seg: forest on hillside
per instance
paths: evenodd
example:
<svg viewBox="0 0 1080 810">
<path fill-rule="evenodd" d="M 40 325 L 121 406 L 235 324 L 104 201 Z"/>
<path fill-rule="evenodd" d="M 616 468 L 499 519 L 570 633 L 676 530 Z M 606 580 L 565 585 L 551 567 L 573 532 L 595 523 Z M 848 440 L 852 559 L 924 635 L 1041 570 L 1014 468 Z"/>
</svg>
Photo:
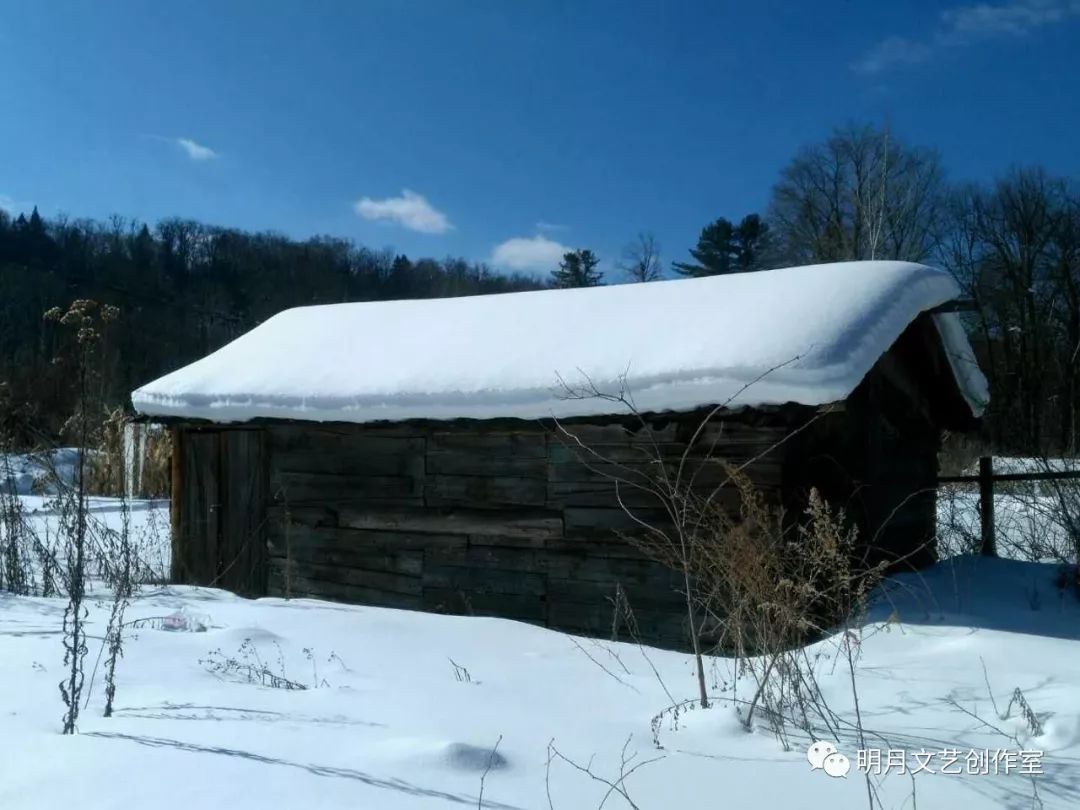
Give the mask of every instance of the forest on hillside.
<svg viewBox="0 0 1080 810">
<path fill-rule="evenodd" d="M 181 219 L 167 219 L 152 226 L 120 217 L 99 221 L 42 218 L 37 212 L 0 212 L 0 422 L 8 442 L 22 446 L 60 438 L 78 399 L 67 365 L 55 362 L 63 349 L 63 329 L 43 313 L 85 299 L 118 308 L 120 316 L 103 329 L 95 362 L 94 397 L 102 412 L 125 405 L 132 388 L 210 352 L 278 312 L 293 306 L 353 301 L 472 295 L 562 286 L 654 281 L 664 277 L 750 272 L 783 266 L 860 259 L 900 259 L 934 264 L 952 273 L 973 303 L 965 322 L 991 385 L 992 405 L 984 424 L 984 439 L 996 452 L 1075 453 L 1080 442 L 1080 195 L 1074 179 L 1055 177 L 1038 166 L 1015 167 L 991 184 L 951 183 L 936 151 L 903 142 L 884 129 L 848 124 L 823 141 L 806 146 L 781 169 L 765 212 L 717 218 L 703 225 L 698 242 L 676 261 L 664 260 L 655 238 L 644 228 L 619 256 L 601 257 L 584 245 L 566 254 L 547 280 L 500 273 L 483 264 L 459 258 L 411 258 L 327 236 L 298 240 L 274 233 L 253 233 Z M 599 268 L 602 257 L 615 269 L 605 277 Z"/>
<path fill-rule="evenodd" d="M 75 395 L 65 366 L 54 361 L 62 351 L 62 329 L 42 316 L 50 308 L 85 299 L 119 308 L 119 317 L 104 330 L 95 370 L 96 398 L 105 410 L 124 405 L 132 388 L 215 350 L 280 311 L 294 306 L 355 301 L 468 295 L 534 289 L 543 285 L 531 277 L 498 275 L 484 265 L 453 258 L 411 260 L 405 256 L 370 250 L 343 239 L 321 237 L 300 241 L 272 233 L 251 233 L 180 219 L 165 220 L 152 227 L 116 217 L 105 223 L 86 220 L 45 220 L 35 211 L 11 217 L 0 210 L 0 382 L 8 407 L 21 407 L 19 444 L 32 443 L 31 436 L 56 435 L 73 409 Z"/>
</svg>

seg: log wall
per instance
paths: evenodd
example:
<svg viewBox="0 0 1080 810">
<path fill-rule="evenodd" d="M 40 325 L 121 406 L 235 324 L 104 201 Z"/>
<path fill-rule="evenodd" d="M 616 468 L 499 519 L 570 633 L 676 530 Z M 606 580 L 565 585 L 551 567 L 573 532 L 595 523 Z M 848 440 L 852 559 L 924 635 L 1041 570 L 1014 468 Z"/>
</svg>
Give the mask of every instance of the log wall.
<svg viewBox="0 0 1080 810">
<path fill-rule="evenodd" d="M 268 594 L 306 596 L 429 611 L 501 616 L 589 635 L 626 637 L 613 609 L 617 591 L 630 604 L 643 641 L 679 648 L 688 642 L 679 577 L 616 536 L 616 531 L 633 528 L 604 469 L 582 465 L 578 450 L 548 427 L 527 423 L 495 424 L 472 422 L 391 426 L 272 424 L 265 427 L 269 457 L 270 506 L 267 519 Z M 707 447 L 720 438 L 713 455 L 741 464 L 764 454 L 746 469 L 759 485 L 779 494 L 782 463 L 779 450 L 767 451 L 787 433 L 784 425 L 748 425 L 725 419 L 699 441 Z M 646 469 L 643 441 L 618 425 L 575 424 L 566 429 L 608 459 L 632 469 Z M 652 429 L 666 457 L 677 458 L 683 450 L 687 433 L 701 417 L 699 413 Z M 663 514 L 644 495 L 629 490 L 624 497 L 638 515 L 662 522 Z M 716 484 L 724 473 L 718 463 L 702 469 L 698 484 Z"/>
</svg>

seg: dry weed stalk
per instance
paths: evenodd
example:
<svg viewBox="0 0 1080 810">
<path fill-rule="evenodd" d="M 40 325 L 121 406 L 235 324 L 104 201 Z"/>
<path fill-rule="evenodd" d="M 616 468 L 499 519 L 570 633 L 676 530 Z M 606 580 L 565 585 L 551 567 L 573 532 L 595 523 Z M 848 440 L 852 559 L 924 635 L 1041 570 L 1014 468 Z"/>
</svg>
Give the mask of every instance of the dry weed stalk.
<svg viewBox="0 0 1080 810">
<path fill-rule="evenodd" d="M 624 380 L 615 395 L 601 392 L 589 381 L 577 388 L 565 386 L 568 397 L 601 399 L 626 409 L 637 429 L 627 431 L 629 444 L 639 452 L 640 462 L 627 462 L 585 442 L 570 425 L 556 422 L 556 436 L 574 451 L 587 468 L 611 482 L 618 504 L 631 520 L 633 530 L 617 533 L 629 544 L 680 575 L 690 641 L 697 667 L 698 694 L 695 705 L 709 707 L 702 656 L 709 651 L 735 655 L 736 675 L 750 676 L 753 692 L 746 700 L 732 697 L 747 730 L 760 714 L 784 746 L 789 747 L 790 725 L 814 737 L 824 732 L 835 737 L 852 725 L 829 707 L 817 682 L 817 669 L 827 652 L 805 646 L 836 631 L 837 656 L 849 669 L 856 716 L 854 726 L 861 739 L 862 724 L 855 673 L 860 638 L 852 623 L 864 609 L 869 592 L 885 573 L 885 562 L 872 566 L 865 563 L 857 531 L 842 511 L 832 509 L 815 489 L 809 493 L 804 515 L 787 515 L 773 494 L 762 491 L 747 474 L 747 469 L 830 411 L 814 413 L 760 453 L 738 465 L 728 463 L 716 453 L 724 434 L 724 414 L 730 400 L 709 410 L 674 459 L 657 436 L 650 418 L 638 412 Z M 686 703 L 672 702 L 676 712 L 687 711 Z M 616 593 L 616 614 L 626 594 Z"/>
</svg>

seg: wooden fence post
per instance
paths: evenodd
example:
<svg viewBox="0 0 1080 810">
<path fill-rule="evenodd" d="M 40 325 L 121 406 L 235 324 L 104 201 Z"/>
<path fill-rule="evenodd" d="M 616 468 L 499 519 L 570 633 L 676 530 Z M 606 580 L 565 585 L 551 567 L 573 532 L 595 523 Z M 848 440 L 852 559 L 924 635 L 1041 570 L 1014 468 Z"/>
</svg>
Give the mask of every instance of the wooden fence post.
<svg viewBox="0 0 1080 810">
<path fill-rule="evenodd" d="M 996 549 L 994 515 L 994 490 L 992 457 L 987 456 L 979 458 L 979 484 L 981 535 L 981 555 L 996 556 Z"/>
</svg>

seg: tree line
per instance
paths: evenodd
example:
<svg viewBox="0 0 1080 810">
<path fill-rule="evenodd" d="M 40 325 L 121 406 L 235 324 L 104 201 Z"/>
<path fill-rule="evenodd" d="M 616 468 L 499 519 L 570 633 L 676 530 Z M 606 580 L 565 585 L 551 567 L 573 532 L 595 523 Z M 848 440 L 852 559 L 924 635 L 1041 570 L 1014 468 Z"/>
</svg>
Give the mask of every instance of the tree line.
<svg viewBox="0 0 1080 810">
<path fill-rule="evenodd" d="M 802 149 L 781 169 L 765 212 L 706 222 L 687 258 L 665 265 L 655 236 L 643 230 L 613 263 L 613 281 L 652 282 L 667 275 L 695 277 L 846 260 L 895 259 L 933 264 L 953 273 L 974 309 L 964 317 L 990 386 L 993 403 L 985 421 L 986 438 L 997 452 L 1076 452 L 1080 441 L 1080 194 L 1072 179 L 1055 177 L 1039 167 L 1017 167 L 990 184 L 951 183 L 935 150 L 904 142 L 882 127 L 849 125 Z M 123 317 L 110 329 L 100 381 L 102 402 L 123 403 L 133 387 L 214 350 L 282 309 L 303 304 L 467 295 L 556 287 L 594 286 L 605 282 L 599 255 L 585 247 L 566 252 L 545 283 L 529 276 L 499 274 L 482 264 L 454 258 L 416 260 L 329 237 L 295 240 L 275 233 L 251 233 L 169 218 L 153 227 L 113 217 L 109 222 L 44 220 L 35 212 L 13 218 L 0 211 L 0 399 L 28 404 L 38 429 L 58 433 L 72 405 L 63 373 L 52 364 L 56 335 L 40 315 L 51 307 L 85 297 L 120 307 Z"/>
</svg>

